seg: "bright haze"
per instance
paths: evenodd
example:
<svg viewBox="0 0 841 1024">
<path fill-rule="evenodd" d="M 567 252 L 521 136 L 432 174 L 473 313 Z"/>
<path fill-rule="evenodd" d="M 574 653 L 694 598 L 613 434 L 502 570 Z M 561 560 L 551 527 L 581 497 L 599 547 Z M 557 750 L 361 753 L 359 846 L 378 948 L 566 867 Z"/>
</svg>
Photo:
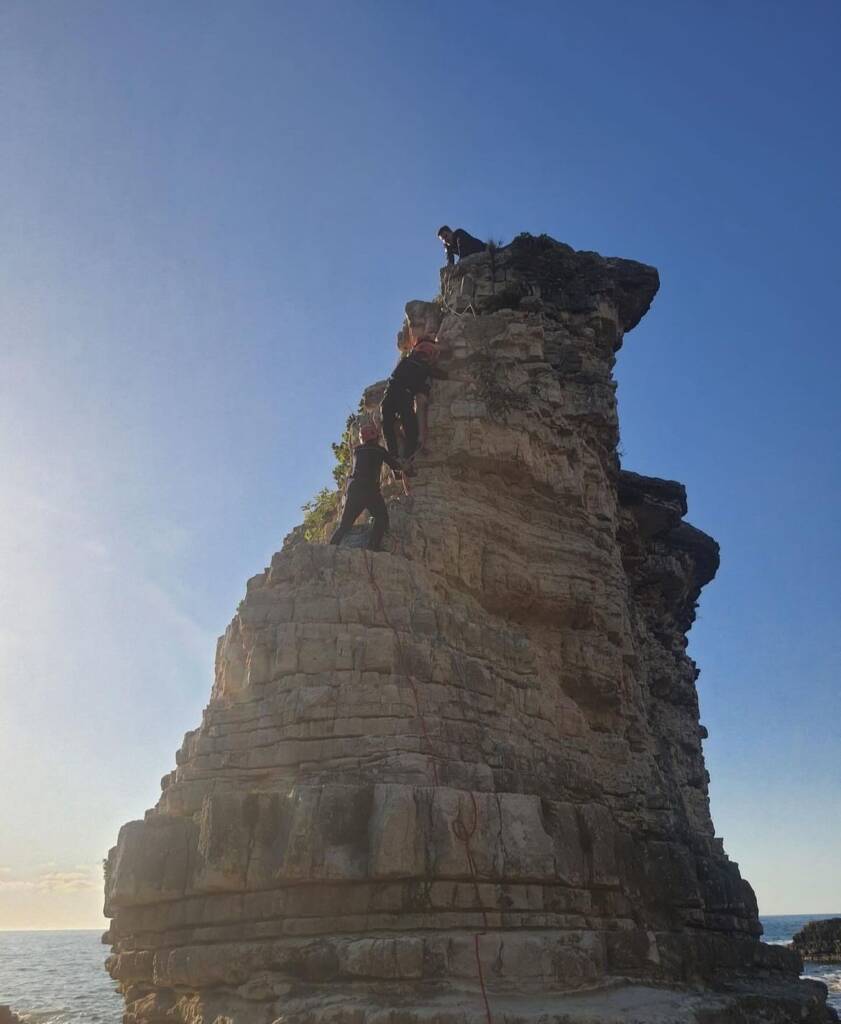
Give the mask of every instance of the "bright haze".
<svg viewBox="0 0 841 1024">
<path fill-rule="evenodd" d="M 121 824 L 152 806 L 184 732 L 197 725 L 210 688 L 214 647 L 251 575 L 262 570 L 313 494 L 330 482 L 331 447 L 364 386 L 391 371 L 404 301 L 435 295 L 442 252 L 435 233 L 442 222 L 505 242 L 523 229 L 659 267 L 663 285 L 650 313 L 627 339 L 616 366 L 625 467 L 687 483 L 691 521 L 722 542 L 722 569 L 704 594 L 689 648 L 703 670 L 699 682 L 714 819 L 728 851 L 757 889 L 762 914 L 841 912 L 839 760 L 839 427 L 839 47 L 841 8 L 837 3 L 458 3 L 53 2 L 5 0 L 1 11 L 0 316 L 0 928 L 101 927 L 101 863 Z"/>
</svg>

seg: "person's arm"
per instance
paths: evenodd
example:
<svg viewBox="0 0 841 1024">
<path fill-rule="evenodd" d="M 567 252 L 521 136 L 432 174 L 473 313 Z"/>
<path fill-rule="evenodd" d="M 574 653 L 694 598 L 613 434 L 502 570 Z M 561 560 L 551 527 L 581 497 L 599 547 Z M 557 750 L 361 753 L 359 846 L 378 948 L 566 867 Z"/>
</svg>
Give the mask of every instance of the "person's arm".
<svg viewBox="0 0 841 1024">
<path fill-rule="evenodd" d="M 403 460 L 391 455 L 387 450 L 383 449 L 383 462 L 396 472 L 401 472 L 404 468 Z"/>
<path fill-rule="evenodd" d="M 480 250 L 476 248 L 476 244 L 481 245 L 476 239 L 463 229 L 459 229 L 454 233 L 453 244 L 454 249 L 460 260 L 467 256 L 471 255 L 476 251 Z"/>
</svg>

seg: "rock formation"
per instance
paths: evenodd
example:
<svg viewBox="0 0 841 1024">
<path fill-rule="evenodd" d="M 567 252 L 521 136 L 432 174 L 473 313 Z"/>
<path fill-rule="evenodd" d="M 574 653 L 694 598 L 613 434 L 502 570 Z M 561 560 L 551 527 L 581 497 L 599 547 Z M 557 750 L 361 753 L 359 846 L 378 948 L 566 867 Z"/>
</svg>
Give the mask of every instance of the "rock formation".
<svg viewBox="0 0 841 1024">
<path fill-rule="evenodd" d="M 841 962 L 841 918 L 834 918 L 809 922 L 793 936 L 792 945 L 802 957 L 813 960 L 831 962 Z"/>
<path fill-rule="evenodd" d="M 447 380 L 434 384 L 429 453 L 420 457 L 409 495 L 390 494 L 391 529 L 384 553 L 305 542 L 299 529 L 255 578 L 218 647 L 214 688 L 200 728 L 188 733 L 155 809 L 123 827 L 105 870 L 111 975 L 121 983 L 129 1023 L 233 1021 L 237 1024 L 466 1024 L 528 1021 L 770 1022 L 828 1020 L 822 985 L 798 981 L 798 955 L 761 943 L 755 896 L 715 836 L 709 811 L 694 665 L 685 650 L 699 595 L 718 567 L 717 543 L 684 521 L 687 500 L 681 484 L 621 471 L 617 457 L 618 426 L 612 366 L 624 336 L 645 314 L 659 286 L 653 267 L 576 251 L 549 238 L 521 236 L 509 246 L 470 257 L 442 274 L 442 293 L 434 303 L 410 303 L 399 340 L 437 328 Z M 382 385 L 365 392 L 372 415 Z"/>
</svg>

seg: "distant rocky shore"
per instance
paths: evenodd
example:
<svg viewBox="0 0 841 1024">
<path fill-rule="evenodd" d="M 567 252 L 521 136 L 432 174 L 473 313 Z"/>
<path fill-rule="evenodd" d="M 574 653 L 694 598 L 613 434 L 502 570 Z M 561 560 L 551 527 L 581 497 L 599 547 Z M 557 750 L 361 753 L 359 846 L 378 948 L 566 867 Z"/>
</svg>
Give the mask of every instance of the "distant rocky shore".
<svg viewBox="0 0 841 1024">
<path fill-rule="evenodd" d="M 841 961 L 841 918 L 828 919 L 809 922 L 797 933 L 793 936 L 792 945 L 804 958 L 817 961 Z"/>
</svg>

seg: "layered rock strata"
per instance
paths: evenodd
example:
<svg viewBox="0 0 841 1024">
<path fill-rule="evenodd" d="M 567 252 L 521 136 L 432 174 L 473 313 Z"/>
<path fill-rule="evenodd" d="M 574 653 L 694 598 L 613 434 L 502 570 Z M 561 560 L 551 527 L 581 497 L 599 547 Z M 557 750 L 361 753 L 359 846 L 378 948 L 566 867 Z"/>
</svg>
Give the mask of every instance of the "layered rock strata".
<svg viewBox="0 0 841 1024">
<path fill-rule="evenodd" d="M 811 960 L 841 963 L 841 918 L 828 919 L 808 922 L 804 927 L 793 936 L 792 943 L 795 950 L 802 956 Z"/>
<path fill-rule="evenodd" d="M 522 1021 L 824 1021 L 822 988 L 798 981 L 798 956 L 761 943 L 755 895 L 717 840 L 710 817 L 694 665 L 685 650 L 700 591 L 719 566 L 717 543 L 685 522 L 684 487 L 620 470 L 613 364 L 624 336 L 645 314 L 659 286 L 655 269 L 575 250 L 544 237 L 522 236 L 508 247 L 479 254 L 444 272 L 436 303 L 410 303 L 398 344 L 436 329 L 448 380 L 435 382 L 430 413 L 430 452 L 420 457 L 409 495 L 390 488 L 391 530 L 383 553 L 305 542 L 296 530 L 268 568 L 248 582 L 245 598 L 218 646 L 215 684 L 200 727 L 187 735 L 155 809 L 124 827 L 106 865 L 106 913 L 112 918 L 110 971 L 125 993 L 127 1023 L 230 1020 L 237 1024 Z M 372 416 L 382 386 L 365 392 Z"/>
</svg>

